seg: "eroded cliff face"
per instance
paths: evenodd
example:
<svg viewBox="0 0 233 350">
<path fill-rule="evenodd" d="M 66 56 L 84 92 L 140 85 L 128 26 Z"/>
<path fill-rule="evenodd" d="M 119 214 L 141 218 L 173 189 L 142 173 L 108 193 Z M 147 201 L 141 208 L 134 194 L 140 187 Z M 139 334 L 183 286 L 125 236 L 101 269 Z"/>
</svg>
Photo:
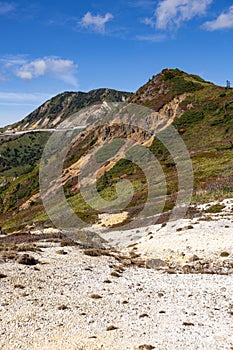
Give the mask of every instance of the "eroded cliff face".
<svg viewBox="0 0 233 350">
<path fill-rule="evenodd" d="M 186 99 L 188 94 L 184 93 L 184 94 L 174 97 L 171 101 L 167 103 L 159 110 L 158 114 L 160 119 L 160 123 L 158 124 L 158 128 L 164 128 L 171 124 L 174 120 L 179 118 L 184 112 L 184 111 L 181 107 L 181 103 Z"/>
<path fill-rule="evenodd" d="M 157 132 L 165 128 L 182 115 L 184 111 L 179 105 L 187 98 L 187 93 L 173 98 L 167 103 L 157 112 L 145 107 L 139 107 L 137 116 L 137 107 L 130 117 L 127 113 L 121 112 L 115 115 L 114 121 L 109 122 L 103 120 L 103 125 L 98 119 L 98 114 L 101 108 L 101 105 L 94 106 L 89 109 L 92 122 L 86 130 L 82 131 L 77 137 L 71 148 L 69 153 L 72 158 L 72 164 L 65 164 L 63 176 L 63 185 L 72 181 L 72 190 L 75 191 L 79 190 L 79 186 L 77 178 L 82 168 L 88 166 L 91 157 L 95 157 L 95 154 L 101 150 L 104 145 L 109 144 L 116 139 L 121 139 L 126 142 L 112 155 L 102 164 L 100 164 L 98 170 L 94 173 L 86 174 L 86 184 L 90 183 L 94 178 L 98 178 L 115 166 L 118 161 L 126 156 L 126 153 L 135 143 L 150 147 Z M 79 115 L 79 119 L 83 122 L 86 118 L 85 113 Z M 108 110 L 109 105 L 105 102 L 102 106 Z M 146 114 L 141 117 L 139 112 L 144 112 Z M 124 111 L 124 103 L 122 108 Z"/>
<path fill-rule="evenodd" d="M 83 108 L 95 104 L 99 104 L 104 101 L 113 102 L 124 102 L 128 97 L 132 95 L 130 92 L 124 92 L 111 89 L 96 89 L 98 90 L 93 90 L 87 93 L 83 92 L 65 92 L 54 97 L 46 102 L 34 111 L 21 121 L 5 128 L 5 130 L 19 131 L 24 130 L 32 130 L 39 129 L 54 128 L 58 127 L 61 122 L 65 121 L 67 117 L 79 111 Z"/>
<path fill-rule="evenodd" d="M 63 185 L 75 178 L 77 180 L 73 182 L 73 190 L 79 190 L 79 185 L 77 179 L 81 168 L 87 167 L 92 157 L 96 157 L 97 153 L 103 148 L 103 152 L 105 152 L 103 147 L 110 144 L 115 140 L 121 140 L 123 141 L 120 147 L 113 147 L 113 154 L 106 155 L 107 159 L 99 164 L 98 170 L 93 173 L 91 168 L 89 175 L 87 172 L 85 182 L 87 184 L 93 181 L 93 177 L 98 178 L 102 176 L 105 172 L 110 170 L 120 159 L 125 158 L 127 151 L 136 144 L 140 144 L 149 147 L 153 141 L 154 135 L 147 131 L 133 125 L 122 124 L 114 123 L 115 124 L 103 125 L 95 129 L 91 127 L 86 131 L 79 135 L 70 150 L 68 157 L 73 157 L 72 164 L 67 166 L 65 166 L 63 174 Z M 80 149 L 84 150 L 80 156 Z"/>
</svg>

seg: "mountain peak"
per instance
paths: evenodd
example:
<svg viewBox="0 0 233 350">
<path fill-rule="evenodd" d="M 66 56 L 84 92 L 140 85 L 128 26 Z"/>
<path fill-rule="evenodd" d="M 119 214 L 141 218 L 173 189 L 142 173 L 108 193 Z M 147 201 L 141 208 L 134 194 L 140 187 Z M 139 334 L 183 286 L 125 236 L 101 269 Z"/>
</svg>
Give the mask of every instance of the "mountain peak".
<svg viewBox="0 0 233 350">
<path fill-rule="evenodd" d="M 100 103 L 104 101 L 111 102 L 121 102 L 126 100 L 132 93 L 119 91 L 107 88 L 101 88 L 85 92 L 80 92 L 66 91 L 57 95 L 53 97 L 47 101 L 26 117 L 21 121 L 14 124 L 3 129 L 13 130 L 13 131 L 40 129 L 55 128 L 70 115 L 77 112 L 83 108 L 93 104 Z"/>
<path fill-rule="evenodd" d="M 177 96 L 184 94 L 191 93 L 202 89 L 211 83 L 207 82 L 203 79 L 197 75 L 193 74 L 189 74 L 177 68 L 166 68 L 156 75 L 152 76 L 153 77 L 135 93 L 135 95 L 130 98 L 130 102 L 135 103 L 142 104 L 151 108 L 158 112 L 166 103 L 168 103 Z"/>
</svg>

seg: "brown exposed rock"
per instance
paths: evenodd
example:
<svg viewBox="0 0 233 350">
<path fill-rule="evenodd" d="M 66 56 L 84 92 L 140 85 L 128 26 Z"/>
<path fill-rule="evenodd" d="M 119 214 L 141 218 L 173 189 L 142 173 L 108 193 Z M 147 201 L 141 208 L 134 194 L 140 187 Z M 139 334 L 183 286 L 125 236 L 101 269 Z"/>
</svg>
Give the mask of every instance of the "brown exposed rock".
<svg viewBox="0 0 233 350">
<path fill-rule="evenodd" d="M 196 255 L 194 254 L 189 260 L 189 262 L 195 262 L 200 260 L 200 258 Z"/>
<path fill-rule="evenodd" d="M 103 297 L 98 294 L 92 294 L 90 297 L 93 299 L 100 299 Z"/>
<path fill-rule="evenodd" d="M 137 350 L 150 350 L 155 349 L 155 347 L 151 345 L 149 345 L 143 344 L 145 345 L 140 345 Z"/>
<path fill-rule="evenodd" d="M 119 328 L 117 327 L 112 325 L 106 328 L 108 329 L 105 330 L 110 331 L 115 330 Z"/>
<path fill-rule="evenodd" d="M 58 310 L 67 310 L 68 308 L 68 306 L 64 305 L 62 305 L 58 307 Z"/>
<path fill-rule="evenodd" d="M 194 326 L 194 323 L 190 322 L 183 322 L 183 325 L 186 326 Z"/>
<path fill-rule="evenodd" d="M 230 253 L 226 251 L 222 251 L 224 252 L 221 252 L 220 257 L 227 257 L 231 254 Z"/>
</svg>

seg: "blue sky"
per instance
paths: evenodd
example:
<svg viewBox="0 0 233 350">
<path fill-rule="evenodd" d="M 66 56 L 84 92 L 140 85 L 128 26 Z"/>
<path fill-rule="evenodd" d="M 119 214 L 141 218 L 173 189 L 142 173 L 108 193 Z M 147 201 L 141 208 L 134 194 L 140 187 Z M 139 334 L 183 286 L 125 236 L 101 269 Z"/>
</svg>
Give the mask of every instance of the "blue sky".
<svg viewBox="0 0 233 350">
<path fill-rule="evenodd" d="M 21 0 L 0 1 L 0 126 L 6 125 L 23 118 L 47 99 L 63 91 L 86 91 L 101 87 L 107 87 L 127 91 L 135 91 L 153 75 L 167 67 L 178 68 L 188 72 L 197 74 L 220 85 L 224 85 L 227 79 L 233 82 L 233 1 L 225 0 L 107 0 L 101 1 L 57 0 L 56 2 L 44 0 L 37 1 Z"/>
</svg>

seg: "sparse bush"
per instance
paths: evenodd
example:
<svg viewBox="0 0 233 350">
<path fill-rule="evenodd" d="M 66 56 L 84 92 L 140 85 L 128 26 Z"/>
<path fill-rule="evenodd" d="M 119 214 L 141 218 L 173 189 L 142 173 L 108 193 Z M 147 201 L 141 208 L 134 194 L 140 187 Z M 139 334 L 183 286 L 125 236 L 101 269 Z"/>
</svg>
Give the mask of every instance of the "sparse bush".
<svg viewBox="0 0 233 350">
<path fill-rule="evenodd" d="M 212 214 L 216 213 L 220 213 L 225 207 L 225 205 L 219 204 L 215 204 L 211 206 L 204 211 L 207 213 L 214 213 Z"/>
</svg>

